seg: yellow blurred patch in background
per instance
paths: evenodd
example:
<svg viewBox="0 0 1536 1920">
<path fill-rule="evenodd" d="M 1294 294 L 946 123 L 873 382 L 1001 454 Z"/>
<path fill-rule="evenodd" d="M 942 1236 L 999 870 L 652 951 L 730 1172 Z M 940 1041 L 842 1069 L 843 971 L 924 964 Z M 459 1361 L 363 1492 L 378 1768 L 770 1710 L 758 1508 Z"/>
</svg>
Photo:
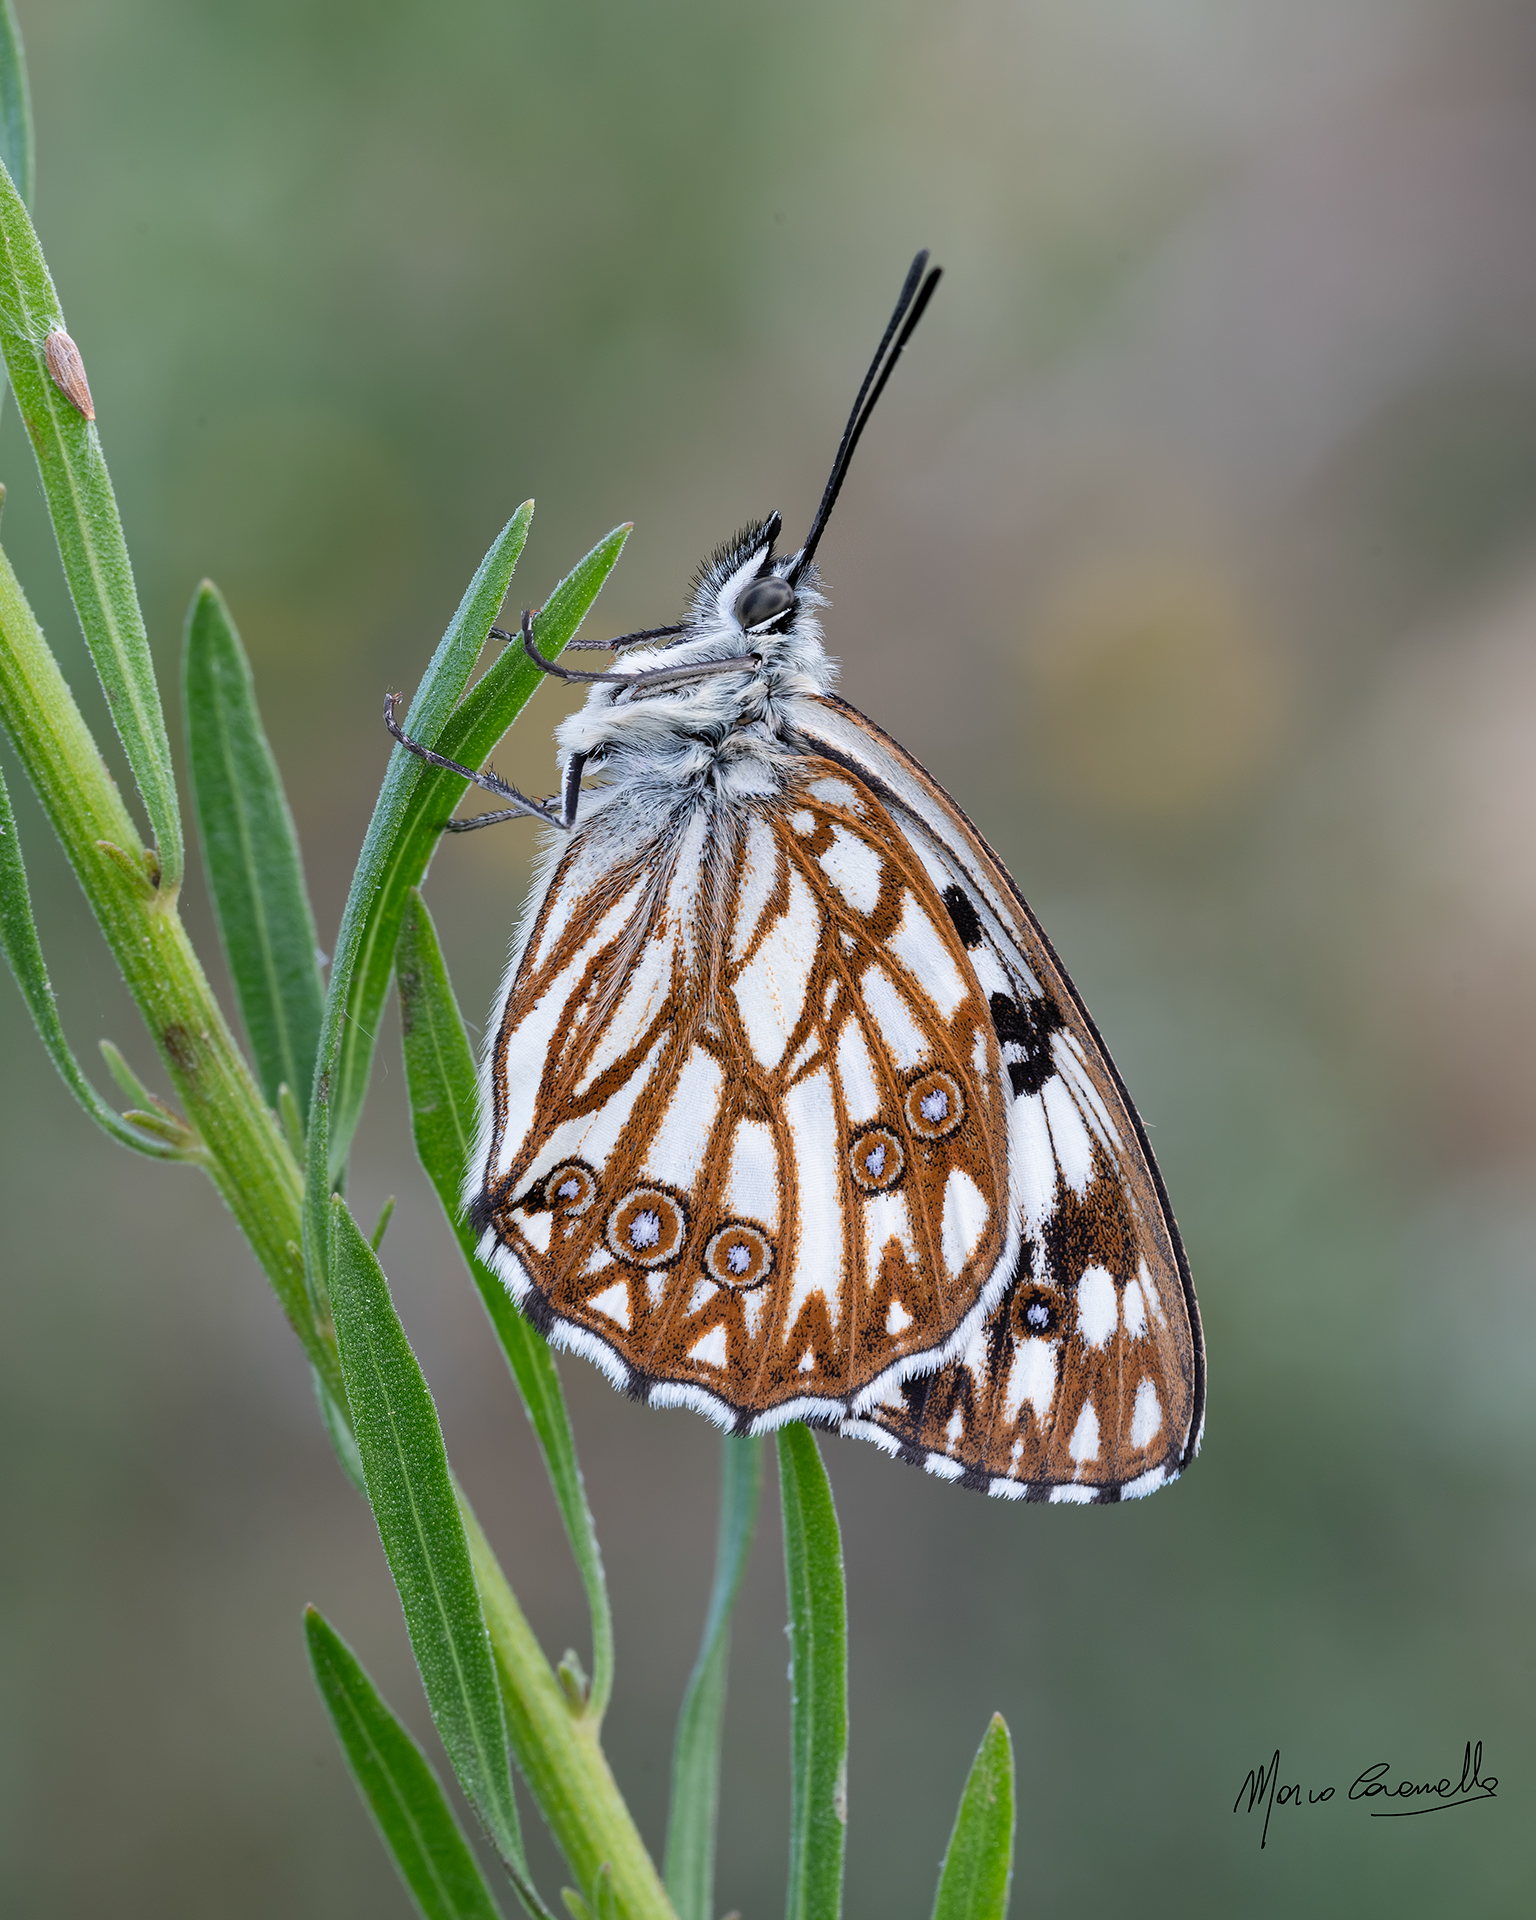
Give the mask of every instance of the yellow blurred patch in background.
<svg viewBox="0 0 1536 1920">
<path fill-rule="evenodd" d="M 1273 761 L 1291 704 L 1284 666 L 1234 584 L 1217 566 L 1191 556 L 1164 551 L 1102 559 L 1078 570 L 1056 590 L 1030 628 L 1021 660 L 1027 735 L 1041 777 L 1065 797 L 1107 816 L 1173 821 L 1197 814 L 1247 787 Z"/>
</svg>

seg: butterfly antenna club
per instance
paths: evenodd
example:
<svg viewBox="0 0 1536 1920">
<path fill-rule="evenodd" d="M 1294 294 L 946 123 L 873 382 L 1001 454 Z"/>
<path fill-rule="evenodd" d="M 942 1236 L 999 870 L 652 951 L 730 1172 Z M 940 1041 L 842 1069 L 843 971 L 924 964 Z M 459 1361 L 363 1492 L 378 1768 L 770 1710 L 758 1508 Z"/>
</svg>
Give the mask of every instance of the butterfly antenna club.
<svg viewBox="0 0 1536 1920">
<path fill-rule="evenodd" d="M 804 543 L 787 577 L 791 585 L 798 582 L 814 555 L 842 487 L 856 447 L 894 367 L 923 314 L 943 273 L 938 266 L 926 272 L 929 255 L 925 248 L 913 260 L 896 305 L 857 396 L 838 448 L 823 496 Z"/>
</svg>

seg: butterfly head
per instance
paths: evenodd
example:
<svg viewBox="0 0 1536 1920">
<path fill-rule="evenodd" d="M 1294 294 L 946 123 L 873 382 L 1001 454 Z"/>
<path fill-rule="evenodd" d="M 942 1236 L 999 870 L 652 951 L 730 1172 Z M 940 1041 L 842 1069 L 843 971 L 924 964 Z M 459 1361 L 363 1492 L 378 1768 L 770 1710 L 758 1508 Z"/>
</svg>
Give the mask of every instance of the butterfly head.
<svg viewBox="0 0 1536 1920">
<path fill-rule="evenodd" d="M 562 750 L 599 758 L 612 779 L 627 774 L 655 776 L 665 788 L 680 789 L 720 773 L 722 758 L 735 763 L 761 757 L 784 730 L 795 698 L 830 692 L 835 670 L 823 647 L 817 610 L 825 603 L 814 568 L 791 577 L 798 556 L 776 551 L 782 521 L 777 513 L 747 527 L 706 561 L 695 576 L 687 616 L 673 635 L 650 647 L 626 646 L 620 669 L 633 683 L 595 684 L 582 711 L 562 724 L 557 737 Z"/>
<path fill-rule="evenodd" d="M 721 547 L 697 570 L 690 597 L 690 615 L 683 632 L 690 639 L 709 635 L 729 640 L 738 652 L 778 654 L 785 650 L 774 641 L 794 635 L 803 626 L 802 615 L 824 603 L 813 567 L 796 576 L 797 553 L 782 554 L 776 551 L 783 520 L 776 511 L 762 521 L 752 523 Z"/>
<path fill-rule="evenodd" d="M 698 571 L 692 593 L 692 626 L 733 632 L 746 642 L 785 632 L 794 619 L 798 602 L 796 588 L 788 577 L 796 555 L 779 556 L 775 548 L 783 523 L 777 511 L 761 522 L 753 523 L 718 550 Z"/>
<path fill-rule="evenodd" d="M 641 707 L 654 709 L 647 726 L 668 715 L 670 724 L 707 728 L 716 717 L 738 726 L 764 719 L 777 696 L 826 693 L 834 670 L 824 651 L 817 610 L 826 604 L 814 566 L 795 571 L 801 555 L 777 551 L 783 521 L 777 512 L 744 528 L 700 566 L 691 585 L 687 615 L 674 634 L 652 648 L 625 648 L 622 670 L 638 677 L 657 670 L 689 668 L 715 662 L 742 663 L 742 670 L 688 683 L 594 689 L 591 710 L 629 712 Z"/>
</svg>

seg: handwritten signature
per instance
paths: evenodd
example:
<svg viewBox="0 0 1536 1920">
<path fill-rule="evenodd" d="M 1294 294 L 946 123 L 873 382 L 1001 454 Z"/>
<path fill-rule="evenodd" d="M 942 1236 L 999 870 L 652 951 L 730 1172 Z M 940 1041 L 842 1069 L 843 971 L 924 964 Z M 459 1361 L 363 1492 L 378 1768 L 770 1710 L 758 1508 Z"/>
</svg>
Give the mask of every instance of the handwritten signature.
<svg viewBox="0 0 1536 1920">
<path fill-rule="evenodd" d="M 1379 1761 L 1363 1770 L 1348 1789 L 1347 1802 L 1387 1799 L 1423 1803 L 1370 1808 L 1371 1818 L 1394 1818 L 1447 1810 L 1495 1798 L 1499 1782 L 1497 1776 L 1482 1774 L 1483 1744 L 1468 1742 L 1458 1779 L 1390 1780 L 1391 1762 Z M 1280 1780 L 1280 1751 L 1278 1747 L 1267 1765 L 1247 1771 L 1232 1811 L 1254 1813 L 1262 1806 L 1261 1850 L 1266 1846 L 1271 1815 L 1276 1808 L 1314 1806 L 1335 1800 L 1336 1788 L 1330 1784 L 1317 1788 Z"/>
</svg>

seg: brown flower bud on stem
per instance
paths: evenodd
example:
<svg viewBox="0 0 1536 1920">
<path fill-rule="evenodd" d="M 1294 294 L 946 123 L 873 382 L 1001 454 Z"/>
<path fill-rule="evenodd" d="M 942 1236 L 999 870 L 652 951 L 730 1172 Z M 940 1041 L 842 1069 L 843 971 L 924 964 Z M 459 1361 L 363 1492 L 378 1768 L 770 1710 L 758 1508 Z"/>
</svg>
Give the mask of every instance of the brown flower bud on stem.
<svg viewBox="0 0 1536 1920">
<path fill-rule="evenodd" d="M 60 327 L 49 332 L 44 341 L 44 355 L 49 372 L 55 383 L 74 407 L 88 420 L 94 421 L 95 411 L 81 356 L 72 338 Z"/>
</svg>

